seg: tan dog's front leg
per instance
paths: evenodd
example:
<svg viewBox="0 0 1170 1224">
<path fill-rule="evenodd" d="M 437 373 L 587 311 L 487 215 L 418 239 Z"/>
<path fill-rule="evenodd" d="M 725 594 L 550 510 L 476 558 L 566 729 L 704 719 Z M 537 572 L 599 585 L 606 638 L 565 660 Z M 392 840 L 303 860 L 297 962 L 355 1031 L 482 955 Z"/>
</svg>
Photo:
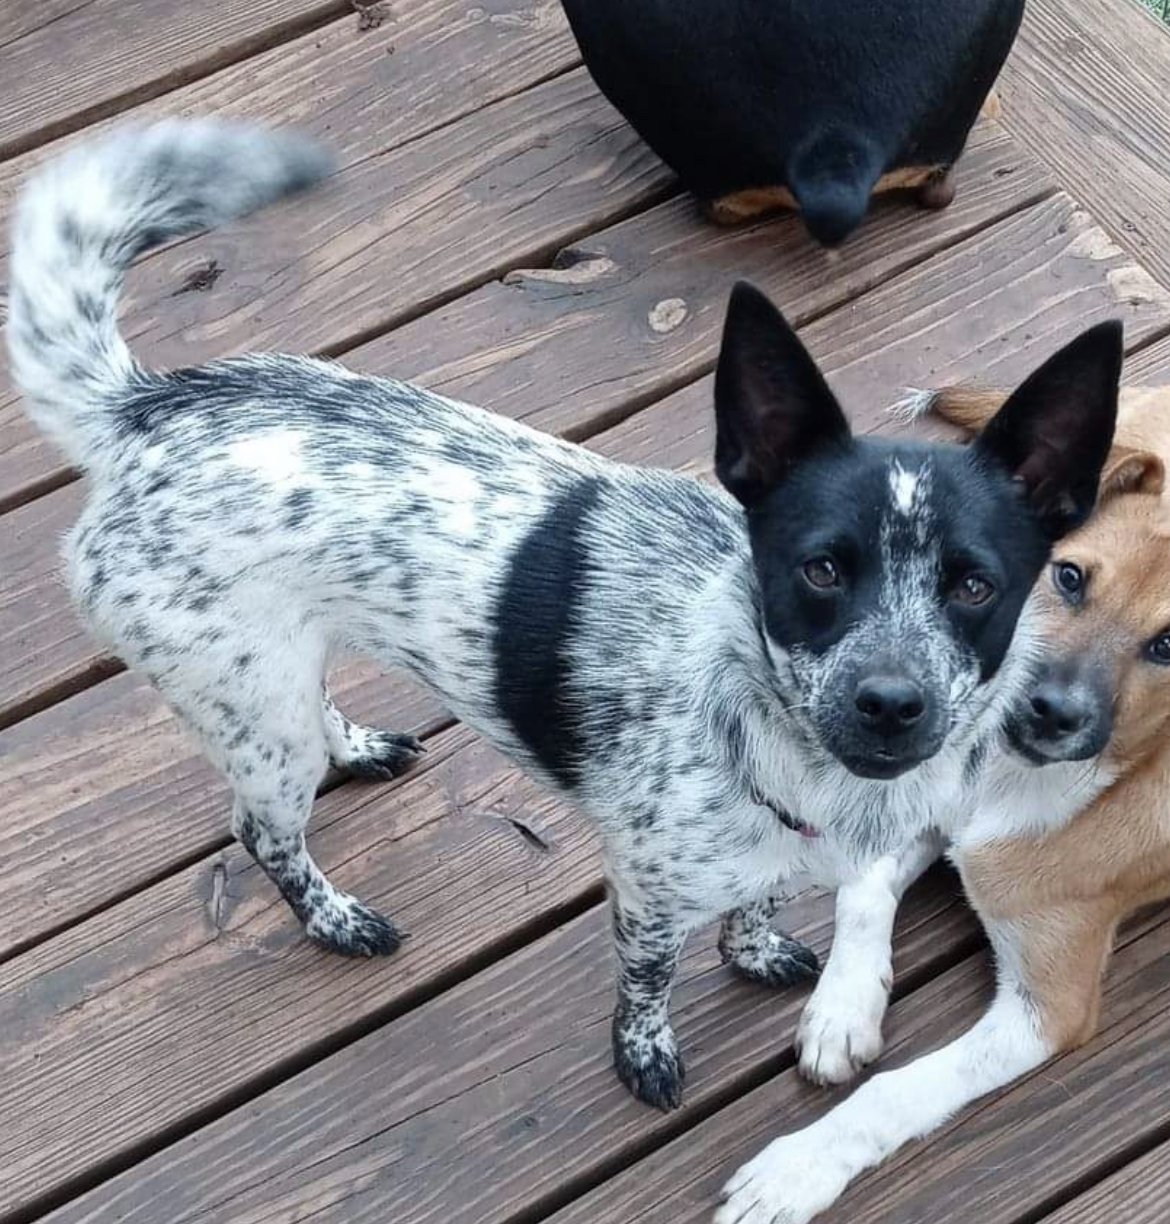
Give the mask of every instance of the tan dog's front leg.
<svg viewBox="0 0 1170 1224">
<path fill-rule="evenodd" d="M 776 1140 L 737 1172 L 725 1188 L 715 1224 L 806 1224 L 832 1204 L 856 1176 L 884 1161 L 908 1141 L 924 1137 L 977 1098 L 1005 1086 L 1091 1035 L 1096 1019 L 1101 973 L 1114 929 L 1107 915 L 1091 906 L 986 923 L 997 956 L 999 975 L 997 994 L 987 1012 L 970 1030 L 948 1045 L 901 1068 L 875 1076 L 824 1117 L 800 1131 Z"/>
</svg>

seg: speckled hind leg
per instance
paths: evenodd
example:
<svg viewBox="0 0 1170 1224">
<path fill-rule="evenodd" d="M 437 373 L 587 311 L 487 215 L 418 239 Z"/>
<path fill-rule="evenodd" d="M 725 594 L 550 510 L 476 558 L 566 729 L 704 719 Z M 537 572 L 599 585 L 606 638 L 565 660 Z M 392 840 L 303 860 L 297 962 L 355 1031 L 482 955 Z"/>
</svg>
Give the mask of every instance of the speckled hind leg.
<svg viewBox="0 0 1170 1224">
<path fill-rule="evenodd" d="M 353 723 L 335 704 L 326 687 L 323 698 L 323 712 L 325 732 L 330 759 L 335 766 L 356 778 L 372 780 L 387 780 L 397 777 L 411 767 L 425 750 L 423 743 L 413 735 L 373 729 Z"/>
<path fill-rule="evenodd" d="M 819 963 L 815 953 L 802 943 L 772 929 L 770 923 L 779 905 L 778 899 L 769 899 L 729 913 L 723 920 L 718 946 L 722 960 L 741 978 L 771 987 L 781 987 L 816 979 L 819 973 Z"/>
</svg>

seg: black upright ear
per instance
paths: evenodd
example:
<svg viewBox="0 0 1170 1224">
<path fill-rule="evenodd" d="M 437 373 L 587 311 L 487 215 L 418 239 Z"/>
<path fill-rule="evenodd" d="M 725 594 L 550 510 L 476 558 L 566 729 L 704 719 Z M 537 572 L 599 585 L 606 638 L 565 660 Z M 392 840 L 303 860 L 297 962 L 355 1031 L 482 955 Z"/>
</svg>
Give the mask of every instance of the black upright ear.
<svg viewBox="0 0 1170 1224">
<path fill-rule="evenodd" d="M 1123 352 L 1123 327 L 1117 320 L 1090 328 L 1044 363 L 1011 396 L 976 439 L 977 452 L 1006 467 L 1022 487 L 1051 539 L 1057 540 L 1084 522 L 1094 507 L 1102 469 L 1110 449 L 1116 421 Z"/>
<path fill-rule="evenodd" d="M 746 507 L 752 506 L 799 461 L 826 444 L 848 444 L 852 433 L 842 410 L 806 349 L 782 315 L 758 289 L 739 281 L 731 292 L 715 380 L 716 447 L 715 468 L 719 481 Z"/>
</svg>

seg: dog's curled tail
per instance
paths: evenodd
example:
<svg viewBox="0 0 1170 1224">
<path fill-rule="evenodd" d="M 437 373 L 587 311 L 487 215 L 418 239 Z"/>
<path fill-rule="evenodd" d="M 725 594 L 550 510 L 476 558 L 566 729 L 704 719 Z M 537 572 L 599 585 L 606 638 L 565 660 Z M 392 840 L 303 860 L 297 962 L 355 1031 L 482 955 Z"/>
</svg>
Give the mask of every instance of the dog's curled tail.
<svg viewBox="0 0 1170 1224">
<path fill-rule="evenodd" d="M 138 255 L 168 240 L 212 228 L 316 182 L 330 171 L 331 162 L 324 150 L 306 138 L 238 123 L 205 120 L 175 121 L 125 129 L 67 152 L 38 171 L 22 191 L 13 226 L 8 328 L 8 344 L 13 375 L 30 415 L 78 464 L 90 467 L 113 442 L 120 394 L 141 373 L 117 329 L 116 303 L 126 270 Z"/>
<path fill-rule="evenodd" d="M 889 416 L 898 423 L 907 425 L 932 412 L 972 434 L 984 427 L 1005 403 L 1009 395 L 1008 390 L 953 386 L 933 390 L 907 389 L 901 398 L 887 409 Z"/>
</svg>

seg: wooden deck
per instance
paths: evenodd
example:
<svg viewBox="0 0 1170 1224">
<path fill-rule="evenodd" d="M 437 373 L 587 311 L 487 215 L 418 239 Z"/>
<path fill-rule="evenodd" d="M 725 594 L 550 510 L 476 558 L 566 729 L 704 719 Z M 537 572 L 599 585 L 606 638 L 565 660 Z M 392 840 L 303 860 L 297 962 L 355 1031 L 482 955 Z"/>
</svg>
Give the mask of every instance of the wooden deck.
<svg viewBox="0 0 1170 1224">
<path fill-rule="evenodd" d="M 797 1080 L 790 1042 L 804 992 L 773 995 L 732 981 L 704 938 L 688 949 L 674 1010 L 690 1068 L 686 1107 L 663 1117 L 633 1103 L 609 1069 L 610 950 L 594 834 L 420 693 L 364 664 L 345 668 L 334 689 L 355 717 L 419 732 L 431 748 L 423 766 L 396 785 L 335 785 L 317 804 L 313 851 L 342 884 L 392 911 L 414 938 L 387 962 L 353 963 L 315 951 L 227 833 L 225 790 L 151 691 L 83 636 L 56 575 L 56 542 L 84 495 L 75 475 L 24 420 L 5 376 L 0 379 L 0 1223 L 271 1224 L 700 1224 L 720 1183 L 766 1137 L 816 1116 L 833 1098 Z M 1002 85 L 1003 121 L 977 131 L 954 206 L 938 215 L 885 204 L 831 267 L 790 218 L 735 232 L 712 230 L 590 84 L 554 0 L 390 0 L 360 15 L 347 0 L 10 0 L 0 7 L 0 212 L 27 169 L 77 131 L 121 117 L 212 111 L 299 123 L 333 143 L 342 167 L 323 191 L 148 259 L 133 273 L 124 324 L 145 361 L 164 364 L 265 347 L 339 355 L 358 369 L 412 378 L 624 458 L 706 473 L 711 455 L 710 375 L 727 287 L 740 274 L 762 283 L 791 314 L 865 428 L 900 386 L 964 377 L 1014 380 L 1081 326 L 1123 315 L 1134 378 L 1170 382 L 1170 36 L 1130 0 L 1036 0 Z M 1127 927 L 1110 974 L 1102 1035 L 1086 1050 L 1050 1065 L 857 1184 L 827 1224 L 1152 1224 L 1164 1221 L 1170 1151 L 1170 909 L 1158 909 Z M 936 1045 L 972 1022 L 989 996 L 989 967 L 976 923 L 941 870 L 914 891 L 901 913 L 888 1064 Z M 812 894 L 793 905 L 787 924 L 823 952 L 832 938 L 829 900 Z"/>
</svg>

